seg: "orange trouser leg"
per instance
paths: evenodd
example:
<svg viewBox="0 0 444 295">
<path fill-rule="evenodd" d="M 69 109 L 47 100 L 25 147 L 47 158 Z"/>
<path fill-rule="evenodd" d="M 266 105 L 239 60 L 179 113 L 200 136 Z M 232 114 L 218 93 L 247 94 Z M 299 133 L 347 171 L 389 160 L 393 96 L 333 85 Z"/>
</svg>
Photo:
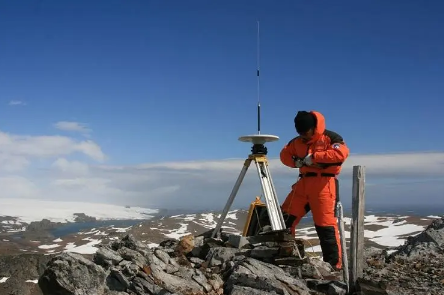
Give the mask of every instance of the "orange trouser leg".
<svg viewBox="0 0 444 295">
<path fill-rule="evenodd" d="M 339 232 L 338 228 L 337 219 L 335 215 L 335 211 L 337 194 L 337 179 L 330 177 L 311 177 L 307 179 L 307 190 L 310 206 L 323 255 L 323 260 L 329 263 L 334 267 L 338 269 L 342 269 L 342 256 Z"/>
<path fill-rule="evenodd" d="M 305 194 L 304 189 L 305 185 L 302 179 L 292 185 L 292 190 L 287 196 L 284 202 L 281 207 L 281 209 L 284 215 L 284 218 L 287 228 L 291 228 L 291 233 L 295 236 L 295 229 L 298 224 L 303 217 L 310 211 L 307 194 Z"/>
</svg>

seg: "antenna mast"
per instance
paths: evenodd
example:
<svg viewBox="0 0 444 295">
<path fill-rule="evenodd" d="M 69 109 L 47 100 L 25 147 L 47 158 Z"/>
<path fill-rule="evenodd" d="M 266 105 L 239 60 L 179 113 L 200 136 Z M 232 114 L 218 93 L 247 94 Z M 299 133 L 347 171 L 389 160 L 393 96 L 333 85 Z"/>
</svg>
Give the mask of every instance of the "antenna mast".
<svg viewBox="0 0 444 295">
<path fill-rule="evenodd" d="M 261 119 L 260 102 L 260 44 L 259 25 L 259 21 L 257 21 L 257 97 L 258 101 L 257 110 L 257 122 L 258 134 L 260 134 L 260 123 Z"/>
</svg>

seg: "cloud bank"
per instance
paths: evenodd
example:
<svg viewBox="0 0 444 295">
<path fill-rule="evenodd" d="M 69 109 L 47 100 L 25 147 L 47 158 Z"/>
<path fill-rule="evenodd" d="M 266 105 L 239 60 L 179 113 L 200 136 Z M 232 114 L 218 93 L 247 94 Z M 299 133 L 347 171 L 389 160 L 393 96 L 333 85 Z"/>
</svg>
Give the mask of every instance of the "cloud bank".
<svg viewBox="0 0 444 295">
<path fill-rule="evenodd" d="M 100 145 L 91 140 L 80 140 L 67 136 L 33 136 L 12 134 L 0 131 L 0 198 L 27 198 L 69 201 L 77 201 L 158 208 L 203 210 L 223 208 L 242 167 L 245 158 L 233 159 L 216 159 L 212 161 L 168 162 L 155 164 L 143 163 L 136 165 L 110 165 L 106 163 L 107 157 Z M 374 203 L 397 205 L 416 204 L 443 205 L 444 179 L 444 152 L 429 152 L 425 153 L 403 153 L 366 155 L 352 154 L 344 166 L 340 177 L 342 201 L 346 204 L 350 204 L 351 196 L 352 170 L 354 165 L 362 165 L 366 167 L 366 199 L 369 204 Z M 284 167 L 278 159 L 270 158 L 270 168 L 280 201 L 284 200 L 291 186 L 297 178 L 298 170 Z M 247 207 L 261 191 L 254 162 L 250 168 L 232 207 Z M 68 124 L 72 130 L 82 125 Z"/>
</svg>

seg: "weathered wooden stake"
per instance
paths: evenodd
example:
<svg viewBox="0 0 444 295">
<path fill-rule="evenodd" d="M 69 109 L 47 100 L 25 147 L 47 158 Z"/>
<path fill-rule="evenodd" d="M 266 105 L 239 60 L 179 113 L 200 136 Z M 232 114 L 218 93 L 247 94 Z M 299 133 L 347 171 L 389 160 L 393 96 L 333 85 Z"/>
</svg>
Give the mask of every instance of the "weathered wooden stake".
<svg viewBox="0 0 444 295">
<path fill-rule="evenodd" d="M 351 293 L 356 291 L 357 283 L 357 279 L 363 275 L 364 253 L 364 227 L 365 205 L 365 166 L 353 166 L 353 177 L 352 200 L 352 215 L 350 249 L 350 284 L 349 289 Z"/>
</svg>

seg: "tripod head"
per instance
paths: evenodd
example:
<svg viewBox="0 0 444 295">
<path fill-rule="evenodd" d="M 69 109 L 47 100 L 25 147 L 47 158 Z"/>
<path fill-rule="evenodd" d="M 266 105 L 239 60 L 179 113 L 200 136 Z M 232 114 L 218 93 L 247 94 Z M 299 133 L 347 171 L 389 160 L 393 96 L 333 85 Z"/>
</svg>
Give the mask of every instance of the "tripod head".
<svg viewBox="0 0 444 295">
<path fill-rule="evenodd" d="M 268 151 L 267 152 L 267 147 L 264 146 L 266 145 L 260 144 L 254 144 L 251 149 L 252 154 L 259 155 L 267 155 Z"/>
</svg>

